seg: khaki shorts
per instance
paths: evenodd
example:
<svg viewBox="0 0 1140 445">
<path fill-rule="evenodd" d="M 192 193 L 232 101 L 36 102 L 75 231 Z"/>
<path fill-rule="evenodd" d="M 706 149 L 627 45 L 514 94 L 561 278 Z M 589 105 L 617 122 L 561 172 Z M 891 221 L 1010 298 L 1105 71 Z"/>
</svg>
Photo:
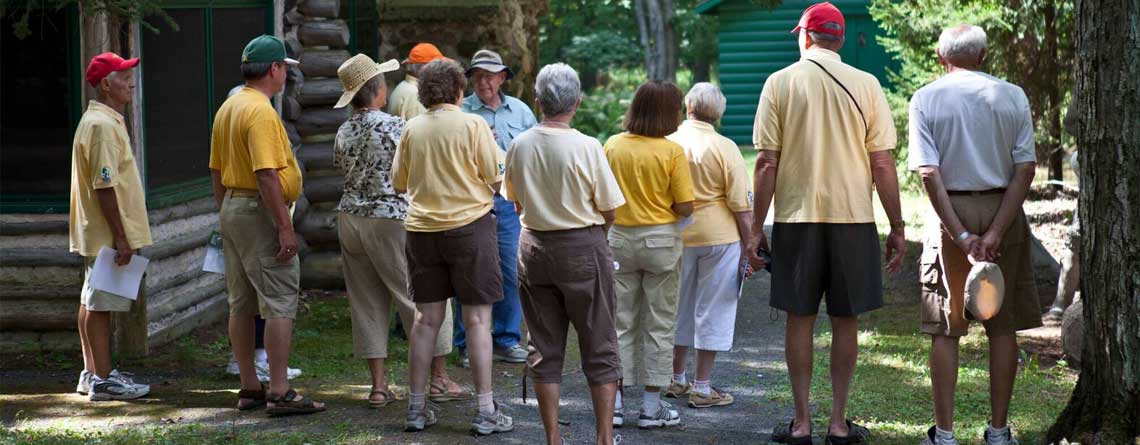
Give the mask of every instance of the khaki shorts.
<svg viewBox="0 0 1140 445">
<path fill-rule="evenodd" d="M 590 386 L 617 382 L 623 376 L 614 321 L 615 304 L 613 262 L 608 246 L 605 231 L 601 226 L 568 230 L 543 232 L 523 230 L 520 239 L 519 276 L 520 299 L 529 330 L 529 352 L 526 372 L 539 383 L 561 383 L 569 325 L 573 325 L 577 334 L 581 358 L 581 368 Z"/>
<path fill-rule="evenodd" d="M 81 292 L 81 305 L 84 305 L 88 311 L 99 312 L 129 312 L 134 301 L 123 296 L 100 290 L 96 290 L 90 286 L 89 281 L 95 262 L 96 257 L 84 257 L 85 267 L 84 280 Z"/>
<path fill-rule="evenodd" d="M 964 295 L 965 281 L 972 266 L 963 252 L 958 248 L 945 228 L 941 228 L 938 234 L 931 234 L 924 246 L 920 262 L 920 279 L 922 286 L 922 332 L 933 335 L 959 337 L 967 334 L 969 321 L 974 319 L 965 308 Z M 1006 290 L 1000 311 L 991 319 L 983 322 L 987 335 L 992 337 L 1012 334 L 1018 331 L 1041 326 L 1041 310 L 1030 257 L 1030 228 L 1020 207 L 1002 241 L 1000 257 L 996 263 L 1002 271 Z M 951 195 L 950 200 L 955 213 L 970 232 L 981 235 L 989 227 L 1001 204 L 1002 194 L 984 195 Z"/>
<path fill-rule="evenodd" d="M 440 232 L 407 232 L 406 255 L 410 280 L 409 290 L 411 300 L 417 303 L 428 303 L 443 302 L 454 296 L 461 305 L 489 305 L 503 299 L 503 279 L 499 261 L 496 220 L 492 213 L 488 214 L 465 226 Z"/>
<path fill-rule="evenodd" d="M 295 319 L 299 297 L 299 258 L 295 255 L 285 263 L 278 262 L 276 256 L 279 250 L 277 226 L 267 206 L 263 204 L 256 192 L 229 190 L 226 195 L 220 214 L 220 224 L 223 240 L 223 253 L 225 261 L 225 276 L 231 316 L 251 316 L 260 314 L 263 319 L 281 318 Z"/>
</svg>

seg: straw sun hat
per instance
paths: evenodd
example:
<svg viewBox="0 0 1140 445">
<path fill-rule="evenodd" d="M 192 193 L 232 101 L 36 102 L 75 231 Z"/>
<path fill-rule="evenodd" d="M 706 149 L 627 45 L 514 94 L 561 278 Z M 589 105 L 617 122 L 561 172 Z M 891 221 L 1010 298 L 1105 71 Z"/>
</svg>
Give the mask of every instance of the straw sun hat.
<svg viewBox="0 0 1140 445">
<path fill-rule="evenodd" d="M 338 68 L 337 73 L 344 92 L 333 108 L 342 108 L 348 104 L 364 84 L 377 75 L 399 69 L 400 64 L 397 60 L 392 59 L 380 64 L 375 63 L 370 57 L 364 54 L 359 54 L 347 60 Z"/>
</svg>

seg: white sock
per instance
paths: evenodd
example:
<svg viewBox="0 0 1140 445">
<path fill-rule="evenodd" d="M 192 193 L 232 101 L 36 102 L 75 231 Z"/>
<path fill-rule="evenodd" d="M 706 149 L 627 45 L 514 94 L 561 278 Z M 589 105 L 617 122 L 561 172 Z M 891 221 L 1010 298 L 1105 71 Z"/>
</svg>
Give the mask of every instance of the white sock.
<svg viewBox="0 0 1140 445">
<path fill-rule="evenodd" d="M 255 349 L 254 358 L 255 362 L 267 362 L 268 360 L 267 353 L 265 349 Z"/>
<path fill-rule="evenodd" d="M 679 374 L 673 374 L 673 380 L 677 383 L 681 385 L 683 385 L 687 383 L 686 375 L 685 371 L 683 371 Z"/>
<path fill-rule="evenodd" d="M 711 384 L 709 380 L 703 381 L 698 380 L 694 380 L 694 385 L 692 389 L 695 392 L 705 394 L 711 394 Z"/>
<path fill-rule="evenodd" d="M 955 437 L 952 431 L 946 431 L 939 428 L 935 426 L 935 442 L 938 444 L 949 444 L 956 443 Z"/>
<path fill-rule="evenodd" d="M 426 405 L 426 393 L 409 393 L 409 409 L 423 409 Z"/>
<path fill-rule="evenodd" d="M 1010 429 L 1008 425 L 1002 428 L 995 428 L 992 424 L 988 424 L 987 428 L 988 436 L 992 438 L 1004 438 L 1008 434 Z"/>
<path fill-rule="evenodd" d="M 623 408 L 622 391 L 620 390 L 615 393 L 615 411 L 621 411 Z"/>
<path fill-rule="evenodd" d="M 659 411 L 661 392 L 645 392 L 642 401 L 642 413 L 649 415 L 654 415 Z"/>
<path fill-rule="evenodd" d="M 487 415 L 491 415 L 495 413 L 495 409 L 492 391 L 485 394 L 481 394 L 477 395 L 478 401 L 478 409 L 480 414 Z"/>
</svg>

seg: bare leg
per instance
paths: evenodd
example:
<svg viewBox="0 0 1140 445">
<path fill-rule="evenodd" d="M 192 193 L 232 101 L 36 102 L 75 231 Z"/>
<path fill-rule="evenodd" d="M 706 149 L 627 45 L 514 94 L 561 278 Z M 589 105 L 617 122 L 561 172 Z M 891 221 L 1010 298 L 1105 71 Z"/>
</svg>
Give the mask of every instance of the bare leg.
<svg viewBox="0 0 1140 445">
<path fill-rule="evenodd" d="M 812 375 L 813 359 L 813 332 L 816 315 L 802 316 L 788 313 L 788 320 L 786 324 L 785 343 L 785 355 L 792 388 L 795 409 L 793 427 L 790 435 L 797 437 L 803 437 L 811 434 L 811 419 L 809 401 L 809 392 Z"/>
<path fill-rule="evenodd" d="M 82 304 L 79 307 L 77 319 L 78 325 L 78 331 L 80 336 L 84 365 L 84 370 L 90 372 L 94 372 L 95 368 L 94 358 L 93 357 L 90 342 L 87 336 L 87 313 L 86 306 Z"/>
<path fill-rule="evenodd" d="M 697 359 L 695 380 L 709 381 L 711 377 L 711 373 L 713 369 L 717 352 L 697 349 Z"/>
<path fill-rule="evenodd" d="M 548 445 L 561 445 L 560 433 L 558 421 L 558 417 L 560 393 L 560 384 L 556 383 L 535 383 L 535 391 L 538 402 L 541 417 L 546 435 L 546 440 Z M 612 400 L 610 405 L 612 408 Z"/>
<path fill-rule="evenodd" d="M 959 337 L 953 337 L 934 335 L 932 339 L 930 362 L 932 393 L 934 401 L 934 414 L 937 427 L 945 431 L 953 431 L 953 422 L 955 389 L 958 377 L 959 351 Z"/>
<path fill-rule="evenodd" d="M 383 390 L 387 388 L 385 362 L 385 358 L 372 358 L 367 360 L 371 377 L 372 390 Z M 369 394 L 369 400 L 376 400 L 377 394 Z"/>
<path fill-rule="evenodd" d="M 462 305 L 462 314 L 466 328 L 467 350 L 471 364 L 471 370 L 477 394 L 486 394 L 492 392 L 491 362 L 492 352 L 491 328 L 490 330 L 492 305 Z"/>
<path fill-rule="evenodd" d="M 431 376 L 432 382 L 437 382 L 446 387 L 448 392 L 453 393 L 462 393 L 466 391 L 457 383 L 451 379 L 446 369 L 446 364 L 447 356 L 445 355 L 433 357 L 431 364 Z"/>
<path fill-rule="evenodd" d="M 615 398 L 617 390 L 617 382 L 607 383 L 608 384 L 594 385 L 590 386 L 591 395 L 596 421 L 596 445 L 610 445 L 613 441 L 613 421 Z"/>
<path fill-rule="evenodd" d="M 684 372 L 687 358 L 687 353 L 688 347 L 684 346 L 674 345 L 673 370 L 673 374 L 680 374 Z"/>
<path fill-rule="evenodd" d="M 440 325 L 445 315 L 445 309 L 446 301 L 431 303 L 418 303 L 414 322 L 411 331 L 409 354 L 409 392 L 427 395 L 427 373 L 422 372 L 429 369 L 433 356 L 434 346 Z"/>
<path fill-rule="evenodd" d="M 273 318 L 266 319 L 265 342 L 270 371 L 270 382 L 268 392 L 277 395 L 283 395 L 289 390 L 289 384 L 287 378 L 288 357 L 290 352 L 293 320 L 288 318 Z"/>
<path fill-rule="evenodd" d="M 110 344 L 111 331 L 110 324 L 110 312 L 102 311 L 87 311 L 85 327 L 87 339 L 91 353 L 95 375 L 102 379 L 106 379 L 112 370 Z"/>
<path fill-rule="evenodd" d="M 991 424 L 996 428 L 1006 427 L 1010 402 L 1017 370 L 1018 352 L 1018 347 L 1015 334 L 989 337 L 990 372 Z"/>
<path fill-rule="evenodd" d="M 831 435 L 842 437 L 848 435 L 848 428 L 846 422 L 846 410 L 851 380 L 855 369 L 858 351 L 857 317 L 830 317 L 832 328 L 832 340 L 830 352 L 830 370 L 833 395 L 833 402 L 829 430 Z"/>
<path fill-rule="evenodd" d="M 255 316 L 237 316 L 231 315 L 229 319 L 229 332 L 231 345 L 239 369 L 241 389 L 260 390 L 261 386 L 256 374 L 253 357 L 256 332 Z"/>
</svg>

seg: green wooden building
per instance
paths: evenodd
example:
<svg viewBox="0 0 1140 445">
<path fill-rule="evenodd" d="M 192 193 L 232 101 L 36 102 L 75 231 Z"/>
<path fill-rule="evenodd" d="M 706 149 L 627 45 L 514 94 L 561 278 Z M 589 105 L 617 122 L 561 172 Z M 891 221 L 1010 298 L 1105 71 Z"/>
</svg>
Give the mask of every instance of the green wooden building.
<svg viewBox="0 0 1140 445">
<path fill-rule="evenodd" d="M 770 8 L 754 0 L 706 0 L 695 8 L 699 14 L 718 16 L 720 24 L 718 35 L 720 85 L 727 99 L 727 108 L 721 123 L 721 132 L 740 145 L 751 145 L 753 124 L 760 93 L 769 75 L 799 60 L 796 35 L 790 33 L 797 23 L 803 10 L 819 0 L 783 0 L 780 6 Z M 846 43 L 840 52 L 843 61 L 878 77 L 885 87 L 887 68 L 895 64 L 875 39 L 882 32 L 867 11 L 870 0 L 830 0 L 844 13 L 846 24 Z"/>
</svg>

